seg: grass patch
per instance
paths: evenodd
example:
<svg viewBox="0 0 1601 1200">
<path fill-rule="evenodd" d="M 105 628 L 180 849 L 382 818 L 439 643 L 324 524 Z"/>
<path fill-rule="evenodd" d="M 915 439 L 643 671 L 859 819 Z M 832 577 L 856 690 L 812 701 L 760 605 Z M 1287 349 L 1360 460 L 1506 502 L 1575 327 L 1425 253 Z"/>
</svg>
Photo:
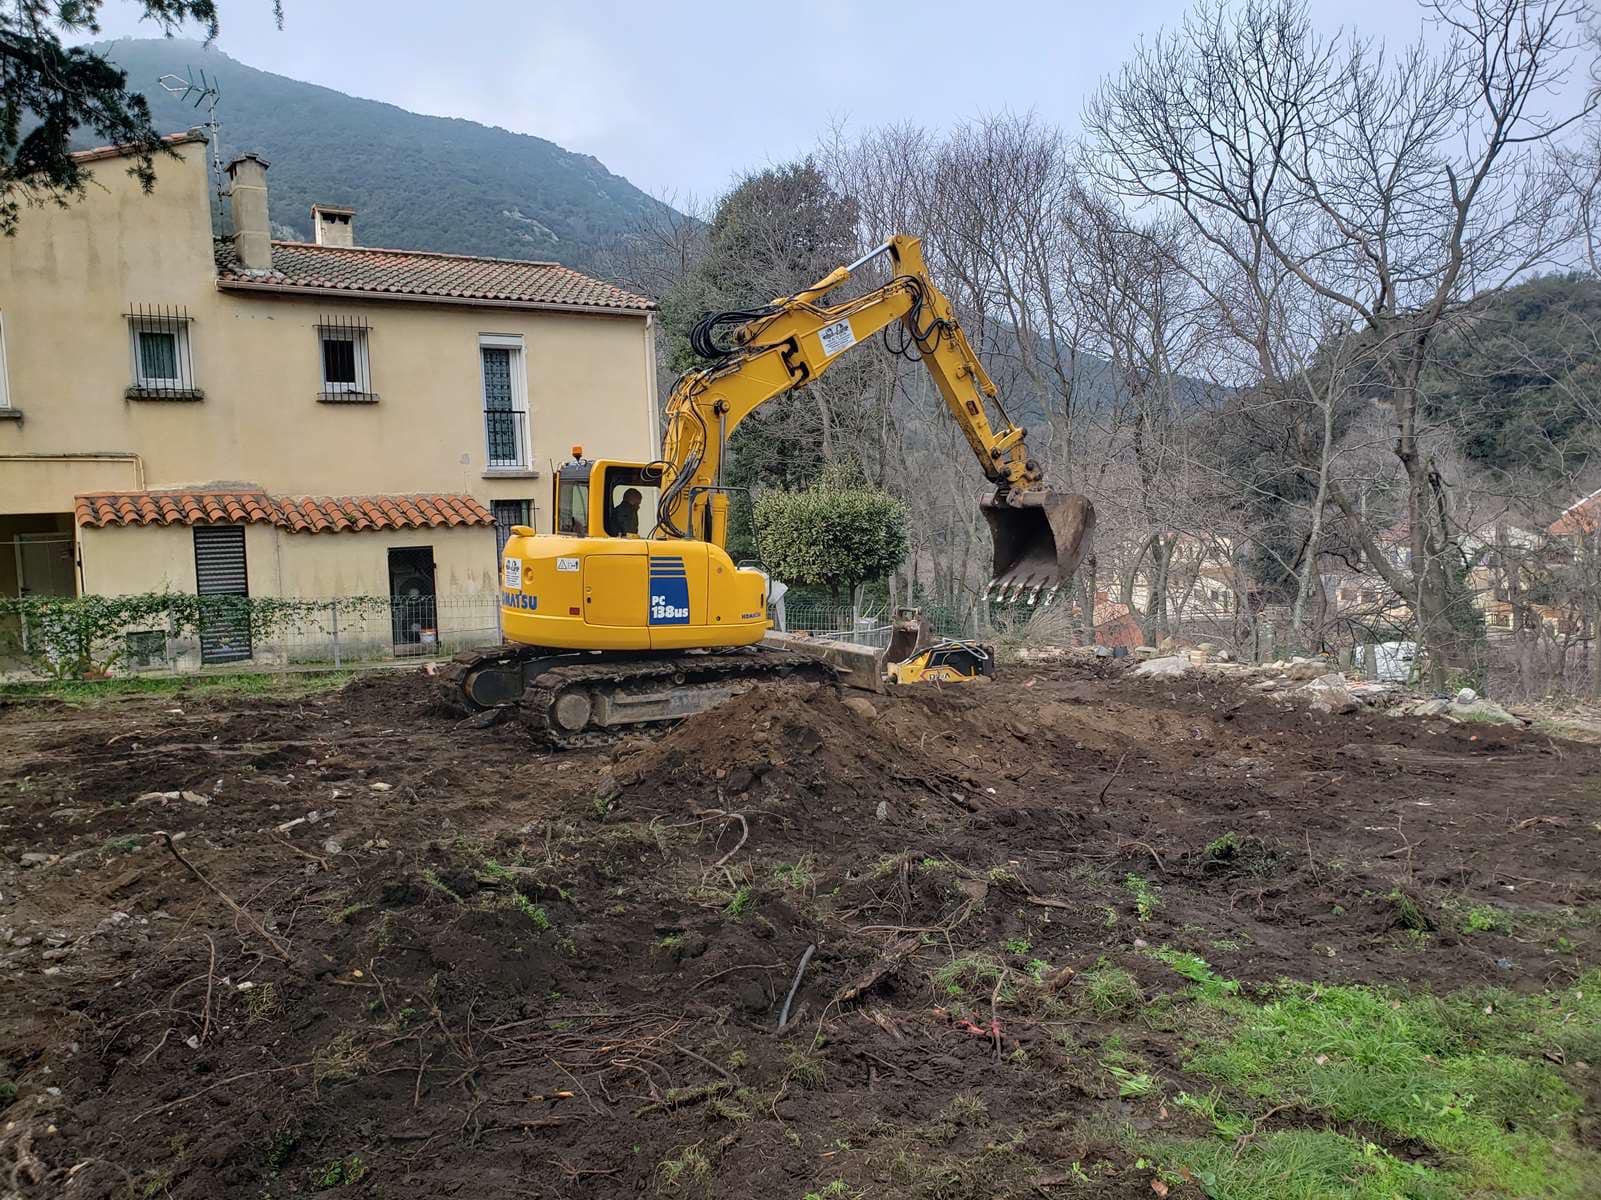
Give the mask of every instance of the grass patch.
<svg viewBox="0 0 1601 1200">
<path fill-rule="evenodd" d="M 1217 999 L 1225 995 L 1233 995 L 1239 993 L 1239 985 L 1236 981 L 1224 979 L 1216 974 L 1205 959 L 1193 953 L 1175 950 L 1169 947 L 1161 947 L 1151 951 L 1151 956 L 1164 963 L 1180 975 L 1192 981 L 1201 995 L 1209 999 Z"/>
<path fill-rule="evenodd" d="M 865 1191 L 853 1188 L 843 1179 L 834 1179 L 819 1190 L 806 1192 L 802 1200 L 862 1200 L 866 1195 Z"/>
<path fill-rule="evenodd" d="M 275 1173 L 281 1170 L 289 1161 L 299 1141 L 299 1131 L 290 1125 L 284 1125 L 275 1130 L 268 1142 L 263 1153 L 263 1161 L 268 1170 Z"/>
<path fill-rule="evenodd" d="M 795 863 L 781 864 L 773 870 L 772 877 L 776 884 L 798 891 L 805 891 L 812 887 L 815 881 L 815 861 L 812 855 L 807 854 Z"/>
<path fill-rule="evenodd" d="M 1159 889 L 1149 881 L 1136 873 L 1130 873 L 1125 876 L 1124 887 L 1133 899 L 1136 913 L 1141 922 L 1149 922 L 1161 905 Z"/>
<path fill-rule="evenodd" d="M 1119 1096 L 1126 1099 L 1148 1097 L 1157 1091 L 1154 1077 L 1147 1072 L 1137 1072 L 1112 1064 L 1103 1063 L 1103 1069 L 1107 1071 L 1117 1083 Z"/>
<path fill-rule="evenodd" d="M 1510 923 L 1502 912 L 1493 906 L 1487 905 L 1475 905 L 1468 908 L 1462 920 L 1461 931 L 1465 934 L 1496 932 L 1502 933 L 1510 932 L 1511 927 Z"/>
<path fill-rule="evenodd" d="M 731 896 L 724 909 L 725 913 L 736 921 L 751 909 L 755 899 L 754 892 L 751 886 L 747 884 L 738 887 Z"/>
<path fill-rule="evenodd" d="M 358 1045 L 352 1032 L 347 1031 L 337 1035 L 314 1055 L 312 1061 L 312 1075 L 314 1087 L 319 1088 L 326 1083 L 341 1083 L 353 1081 L 367 1065 L 368 1053 L 366 1049 Z"/>
<path fill-rule="evenodd" d="M 138 696 L 189 698 L 246 697 L 292 698 L 338 689 L 355 677 L 354 671 L 271 672 L 148 677 L 136 676 L 97 680 L 73 680 L 0 684 L 0 700 L 51 699 L 82 708 Z"/>
<path fill-rule="evenodd" d="M 821 1088 L 826 1081 L 824 1067 L 821 1059 L 814 1055 L 797 1049 L 786 1057 L 786 1076 L 804 1089 L 813 1090 Z"/>
<path fill-rule="evenodd" d="M 1097 1016 L 1110 1017 L 1124 1015 L 1133 1011 L 1144 1003 L 1144 994 L 1138 982 L 1132 974 L 1123 968 L 1102 965 L 1085 972 L 1081 977 L 1087 1004 Z"/>
<path fill-rule="evenodd" d="M 359 1155 L 351 1155 L 345 1158 L 333 1160 L 310 1172 L 311 1185 L 315 1190 L 326 1190 L 353 1185 L 361 1181 L 367 1175 L 367 1168 Z"/>
<path fill-rule="evenodd" d="M 996 982 L 1002 978 L 1003 966 L 998 962 L 984 955 L 964 955 L 956 958 L 937 969 L 932 976 L 936 992 L 952 998 L 971 994 L 989 997 L 993 992 Z M 1002 987 L 998 1001 L 1011 1002 L 1016 996 L 1010 985 Z"/>
<path fill-rule="evenodd" d="M 1243 835 L 1231 830 L 1205 845 L 1201 857 L 1203 870 L 1226 871 L 1264 877 L 1271 873 L 1275 865 L 1277 856 L 1261 838 L 1253 835 Z"/>
<path fill-rule="evenodd" d="M 1235 1140 L 1161 1139 L 1155 1154 L 1162 1161 L 1183 1165 L 1178 1175 L 1190 1174 L 1205 1196 L 1229 1200 L 1444 1200 L 1461 1195 L 1430 1168 L 1401 1161 L 1376 1144 L 1330 1131 L 1299 1130 L 1259 1135 L 1236 1152 Z"/>
<path fill-rule="evenodd" d="M 1575 1144 L 1574 1122 L 1584 1103 L 1546 1056 L 1570 1062 L 1601 1053 L 1601 972 L 1594 972 L 1563 993 L 1527 997 L 1493 990 L 1444 997 L 1408 996 L 1360 987 L 1297 986 L 1260 1005 L 1198 980 L 1196 998 L 1231 1021 L 1228 1034 L 1203 1038 L 1185 1067 L 1261 1109 L 1282 1106 L 1426 1145 L 1438 1161 L 1427 1165 L 1399 1161 L 1378 1145 L 1333 1131 L 1260 1133 L 1238 1155 L 1231 1139 L 1240 1136 L 1246 1116 L 1216 1099 L 1187 1098 L 1184 1105 L 1208 1117 L 1222 1141 L 1167 1145 L 1171 1158 L 1197 1174 L 1210 1196 L 1284 1197 L 1585 1196 L 1601 1171 L 1601 1156 Z M 1194 966 L 1183 955 L 1173 965 Z"/>
<path fill-rule="evenodd" d="M 250 1026 L 269 1021 L 281 1013 L 283 1006 L 282 999 L 275 985 L 271 982 L 264 982 L 244 993 L 246 1015 L 245 1024 Z"/>
<path fill-rule="evenodd" d="M 442 894 L 457 904 L 465 904 L 461 895 L 444 883 L 435 871 L 431 868 L 424 868 L 421 873 L 421 878 L 428 887 Z"/>
<path fill-rule="evenodd" d="M 1402 929 L 1413 933 L 1424 934 L 1431 932 L 1435 929 L 1435 924 L 1421 904 L 1409 894 L 1397 887 L 1385 897 L 1395 910 L 1395 923 Z"/>
<path fill-rule="evenodd" d="M 712 1173 L 712 1164 L 698 1143 L 682 1148 L 676 1156 L 662 1161 L 658 1166 L 658 1179 L 662 1190 L 672 1191 L 705 1188 L 709 1183 Z"/>
<path fill-rule="evenodd" d="M 536 905 L 520 892 L 513 890 L 507 896 L 505 904 L 523 914 L 538 931 L 545 932 L 552 928 L 552 923 L 546 911 L 542 906 Z"/>
</svg>

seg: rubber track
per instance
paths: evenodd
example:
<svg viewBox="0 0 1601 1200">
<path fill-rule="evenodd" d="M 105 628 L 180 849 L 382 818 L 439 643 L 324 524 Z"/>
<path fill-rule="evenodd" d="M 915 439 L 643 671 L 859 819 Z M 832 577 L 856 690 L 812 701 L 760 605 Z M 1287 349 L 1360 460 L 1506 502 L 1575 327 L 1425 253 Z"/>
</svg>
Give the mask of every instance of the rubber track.
<svg viewBox="0 0 1601 1200">
<path fill-rule="evenodd" d="M 790 651 L 758 648 L 740 648 L 705 654 L 691 654 L 678 657 L 598 660 L 554 667 L 538 675 L 526 689 L 519 709 L 524 722 L 538 741 L 561 749 L 607 744 L 628 733 L 649 731 L 674 723 L 681 718 L 572 732 L 559 729 L 552 718 L 561 693 L 576 688 L 622 694 L 655 689 L 663 681 L 681 674 L 684 687 L 719 685 L 739 679 L 755 683 L 797 680 L 837 682 L 834 670 L 816 659 Z"/>
<path fill-rule="evenodd" d="M 473 669 L 486 661 L 501 659 L 514 652 L 514 648 L 504 645 L 477 647 L 459 652 L 440 668 L 435 678 L 434 689 L 436 700 L 445 710 L 460 717 L 470 717 L 481 711 L 467 701 L 464 688 L 467 677 Z"/>
</svg>

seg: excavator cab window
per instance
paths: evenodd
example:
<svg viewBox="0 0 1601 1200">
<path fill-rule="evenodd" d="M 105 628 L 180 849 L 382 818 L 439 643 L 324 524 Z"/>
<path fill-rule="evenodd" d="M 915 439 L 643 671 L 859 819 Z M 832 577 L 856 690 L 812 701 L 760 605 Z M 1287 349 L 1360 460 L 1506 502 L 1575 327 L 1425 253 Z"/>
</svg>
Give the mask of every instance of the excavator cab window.
<svg viewBox="0 0 1601 1200">
<path fill-rule="evenodd" d="M 580 537 L 588 535 L 589 482 L 587 477 L 578 479 L 560 479 L 557 502 L 556 532 Z"/>
<path fill-rule="evenodd" d="M 605 469 L 604 516 L 607 534 L 614 537 L 647 536 L 655 526 L 660 475 L 648 468 L 615 466 Z"/>
</svg>

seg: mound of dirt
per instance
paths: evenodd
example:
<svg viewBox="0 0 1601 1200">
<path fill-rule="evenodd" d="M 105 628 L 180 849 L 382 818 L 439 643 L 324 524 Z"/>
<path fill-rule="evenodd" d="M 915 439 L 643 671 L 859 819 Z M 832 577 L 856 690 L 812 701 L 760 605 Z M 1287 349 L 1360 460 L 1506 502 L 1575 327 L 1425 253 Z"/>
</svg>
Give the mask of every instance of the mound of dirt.
<svg viewBox="0 0 1601 1200">
<path fill-rule="evenodd" d="M 810 800 L 852 797 L 870 819 L 878 802 L 925 797 L 936 790 L 959 796 L 972 787 L 928 748 L 905 744 L 892 702 L 842 695 L 834 687 L 813 684 L 756 688 L 707 714 L 688 720 L 658 742 L 630 744 L 613 773 L 628 802 L 666 811 L 684 800 L 697 805 L 740 798 L 777 799 L 804 806 Z"/>
</svg>

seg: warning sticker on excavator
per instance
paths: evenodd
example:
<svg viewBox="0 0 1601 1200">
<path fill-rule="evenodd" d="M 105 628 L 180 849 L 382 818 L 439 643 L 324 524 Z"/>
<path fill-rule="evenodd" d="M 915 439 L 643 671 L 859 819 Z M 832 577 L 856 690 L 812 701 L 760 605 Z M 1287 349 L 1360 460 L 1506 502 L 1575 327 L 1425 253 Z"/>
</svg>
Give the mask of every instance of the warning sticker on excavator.
<svg viewBox="0 0 1601 1200">
<path fill-rule="evenodd" d="M 849 319 L 845 318 L 822 329 L 819 335 L 824 353 L 831 357 L 848 349 L 856 343 L 857 339 L 854 334 Z"/>
<path fill-rule="evenodd" d="M 503 562 L 504 578 L 504 586 L 507 590 L 516 591 L 521 589 L 522 559 L 515 557 L 506 557 Z"/>
</svg>

